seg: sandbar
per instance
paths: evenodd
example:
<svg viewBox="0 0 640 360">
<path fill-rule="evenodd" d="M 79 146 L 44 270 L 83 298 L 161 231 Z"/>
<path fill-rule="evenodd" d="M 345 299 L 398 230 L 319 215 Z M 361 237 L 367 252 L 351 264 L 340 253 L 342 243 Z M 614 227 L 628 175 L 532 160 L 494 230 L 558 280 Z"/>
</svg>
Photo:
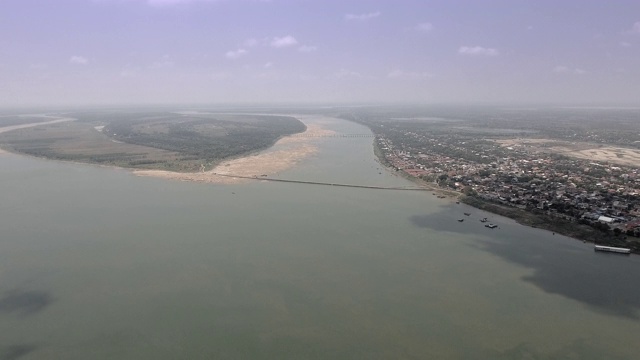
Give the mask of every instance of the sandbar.
<svg viewBox="0 0 640 360">
<path fill-rule="evenodd" d="M 45 115 L 41 115 L 41 117 L 54 118 L 55 120 L 43 122 L 14 125 L 10 126 L 0 127 L 0 133 L 21 129 L 39 126 L 44 125 L 56 124 L 57 123 L 72 121 L 77 120 L 73 118 L 67 118 L 57 117 Z"/>
<path fill-rule="evenodd" d="M 331 135 L 336 132 L 327 129 L 317 122 L 311 123 L 306 122 L 305 116 L 298 117 L 307 127 L 305 132 L 283 137 L 270 148 L 255 154 L 223 161 L 211 170 L 193 173 L 185 173 L 157 170 L 133 170 L 134 174 L 140 176 L 149 176 L 175 180 L 222 184 L 230 184 L 250 181 L 245 179 L 230 177 L 234 175 L 246 177 L 254 177 L 258 178 L 264 175 L 271 175 L 286 170 L 317 152 L 319 148 L 314 143 L 318 137 Z"/>
</svg>

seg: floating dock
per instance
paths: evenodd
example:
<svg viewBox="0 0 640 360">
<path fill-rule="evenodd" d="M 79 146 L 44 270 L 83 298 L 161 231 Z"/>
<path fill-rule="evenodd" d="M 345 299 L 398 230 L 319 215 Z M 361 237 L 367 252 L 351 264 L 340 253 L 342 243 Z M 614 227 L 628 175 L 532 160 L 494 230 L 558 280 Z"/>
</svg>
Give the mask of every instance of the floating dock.
<svg viewBox="0 0 640 360">
<path fill-rule="evenodd" d="M 610 252 L 624 254 L 630 254 L 632 249 L 626 248 L 612 247 L 608 246 L 595 245 L 594 248 L 595 251 Z"/>
</svg>

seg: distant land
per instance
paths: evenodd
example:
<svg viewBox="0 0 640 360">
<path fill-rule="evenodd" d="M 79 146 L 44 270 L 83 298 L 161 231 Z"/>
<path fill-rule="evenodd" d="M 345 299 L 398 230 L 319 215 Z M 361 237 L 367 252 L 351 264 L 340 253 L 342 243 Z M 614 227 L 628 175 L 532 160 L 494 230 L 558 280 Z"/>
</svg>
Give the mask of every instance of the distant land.
<svg viewBox="0 0 640 360">
<path fill-rule="evenodd" d="M 332 132 L 322 128 L 322 117 L 343 119 L 366 125 L 374 133 L 373 148 L 380 161 L 391 170 L 435 191 L 456 197 L 467 204 L 512 218 L 523 224 L 546 229 L 586 241 L 640 250 L 640 108 L 591 108 L 557 107 L 520 108 L 501 106 L 443 106 L 369 106 L 254 108 L 225 109 L 224 113 L 213 110 L 188 111 L 148 110 L 115 110 L 72 112 L 43 115 L 7 115 L 0 117 L 0 127 L 13 130 L 0 133 L 0 147 L 9 151 L 52 159 L 92 163 L 136 169 L 138 174 L 201 182 L 227 182 L 236 174 L 238 179 L 260 177 L 289 167 L 318 149 L 308 141 L 314 137 L 333 136 Z M 275 144 L 280 138 L 285 143 L 278 151 L 254 154 Z M 316 118 L 310 128 L 298 119 Z M 286 136 L 306 132 L 303 137 Z"/>
<path fill-rule="evenodd" d="M 211 114 L 213 113 L 159 111 L 151 112 L 101 111 L 54 114 L 45 116 L 31 115 L 0 116 L 0 127 L 14 126 L 18 129 L 0 134 L 0 147 L 13 152 L 51 159 L 91 163 L 129 168 L 162 170 L 182 172 L 192 172 L 208 170 L 225 159 L 246 155 L 271 146 L 281 137 L 305 131 L 306 126 L 295 118 L 286 116 Z M 22 128 L 15 126 L 48 121 L 57 118 L 69 118 L 73 120 Z"/>
<path fill-rule="evenodd" d="M 600 244 L 631 248 L 635 252 L 640 252 L 640 126 L 640 109 L 636 107 L 605 108 L 599 107 L 539 107 L 523 108 L 500 106 L 433 106 L 419 107 L 354 108 L 337 115 L 368 126 L 376 135 L 375 148 L 379 159 L 392 170 L 418 182 L 458 195 L 467 204 L 512 218 L 525 225 L 542 228 L 583 240 Z"/>
</svg>

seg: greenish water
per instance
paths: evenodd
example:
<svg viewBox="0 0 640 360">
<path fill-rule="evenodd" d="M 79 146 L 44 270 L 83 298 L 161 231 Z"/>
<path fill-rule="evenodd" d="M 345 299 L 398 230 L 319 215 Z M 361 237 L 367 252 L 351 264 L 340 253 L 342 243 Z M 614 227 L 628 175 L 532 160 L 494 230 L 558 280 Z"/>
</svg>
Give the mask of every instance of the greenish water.
<svg viewBox="0 0 640 360">
<path fill-rule="evenodd" d="M 595 253 L 590 245 L 539 230 L 523 227 L 507 219 L 433 197 L 429 192 L 389 191 L 264 182 L 235 185 L 211 185 L 134 177 L 128 171 L 2 155 L 0 161 L 0 359 L 472 359 L 635 359 L 640 351 L 637 335 L 640 331 L 640 290 L 637 283 L 640 266 L 639 258 Z M 374 159 L 370 138 L 318 138 L 319 153 L 277 176 L 289 179 L 399 186 L 412 184 L 381 169 Z M 332 129 L 345 133 L 367 133 L 366 127 L 338 120 L 316 119 Z M 489 231 L 478 219 L 487 216 L 501 228 Z M 465 212 L 473 213 L 463 224 L 456 221 Z"/>
</svg>

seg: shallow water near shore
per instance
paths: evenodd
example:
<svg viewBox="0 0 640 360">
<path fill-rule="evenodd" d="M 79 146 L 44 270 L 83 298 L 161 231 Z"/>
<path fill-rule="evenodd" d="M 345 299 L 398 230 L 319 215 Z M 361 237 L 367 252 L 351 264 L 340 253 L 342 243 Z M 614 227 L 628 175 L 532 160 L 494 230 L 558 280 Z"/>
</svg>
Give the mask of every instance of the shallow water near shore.
<svg viewBox="0 0 640 360">
<path fill-rule="evenodd" d="M 634 359 L 640 351 L 636 336 L 640 330 L 640 290 L 636 284 L 640 266 L 639 257 L 595 253 L 591 245 L 513 222 L 424 192 L 363 189 L 257 181 L 233 185 L 190 183 L 133 175 L 130 171 L 41 160 L 6 153 L 0 156 L 0 229 L 0 359 L 246 359 L 397 359 L 426 358 L 449 359 L 518 359 L 527 358 Z M 284 179 L 382 186 L 414 186 L 410 182 L 383 169 L 374 157 L 371 138 L 326 138 L 312 140 L 319 150 L 290 169 L 269 176 Z M 370 131 L 361 125 L 335 119 L 308 117 L 336 133 L 363 134 Z M 500 228 L 491 231 L 477 220 L 487 217 Z M 463 223 L 455 221 L 470 212 Z"/>
</svg>

